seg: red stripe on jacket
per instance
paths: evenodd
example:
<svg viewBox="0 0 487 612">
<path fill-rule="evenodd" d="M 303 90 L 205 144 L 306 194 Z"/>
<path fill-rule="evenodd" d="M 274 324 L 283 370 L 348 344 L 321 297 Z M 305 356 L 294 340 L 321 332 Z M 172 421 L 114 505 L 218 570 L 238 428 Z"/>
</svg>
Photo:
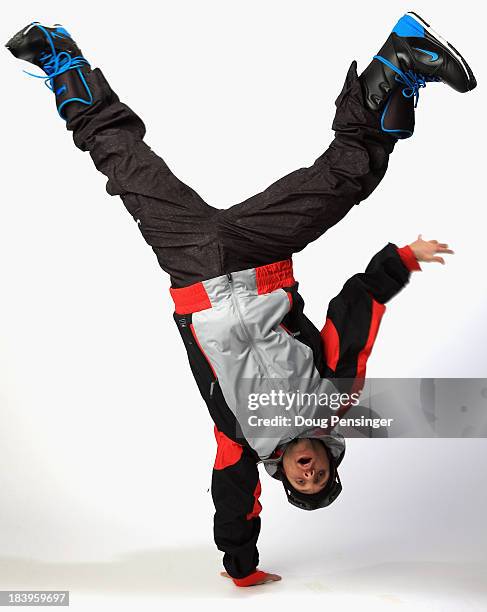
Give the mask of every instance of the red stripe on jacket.
<svg viewBox="0 0 487 612">
<path fill-rule="evenodd" d="M 239 461 L 242 455 L 243 449 L 242 445 L 228 438 L 224 433 L 219 431 L 215 425 L 214 430 L 215 438 L 217 442 L 217 451 L 214 466 L 214 470 L 222 470 L 235 464 Z"/>
<path fill-rule="evenodd" d="M 292 287 L 296 282 L 293 276 L 292 260 L 288 259 L 255 268 L 256 284 L 258 294 L 265 294 L 284 287 Z M 187 314 L 201 311 L 213 307 L 203 282 L 198 282 L 186 287 L 180 288 L 170 288 L 170 293 L 175 305 L 175 312 L 178 314 Z M 289 302 L 292 308 L 292 296 L 288 293 Z"/>
<path fill-rule="evenodd" d="M 372 298 L 372 312 L 368 335 L 366 343 L 362 350 L 360 352 L 357 359 L 357 369 L 356 378 L 365 378 L 366 368 L 366 364 L 372 350 L 380 325 L 381 319 L 387 307 Z"/>
<path fill-rule="evenodd" d="M 289 259 L 266 265 L 255 268 L 256 274 L 256 283 L 258 294 L 268 293 L 283 287 L 289 287 L 295 284 L 295 280 L 293 276 L 293 272 L 292 261 Z"/>
<path fill-rule="evenodd" d="M 262 507 L 260 503 L 259 498 L 261 494 L 261 484 L 259 480 L 254 491 L 254 505 L 252 511 L 246 515 L 247 521 L 257 517 L 261 513 Z"/>
<path fill-rule="evenodd" d="M 324 352 L 327 365 L 331 370 L 335 371 L 339 359 L 340 349 L 340 342 L 338 332 L 332 320 L 328 318 L 327 319 L 324 326 L 320 333 L 324 348 Z"/>
<path fill-rule="evenodd" d="M 178 314 L 185 314 L 197 312 L 210 308 L 211 308 L 211 302 L 202 281 L 183 288 L 170 288 L 170 293 L 175 305 L 175 312 Z"/>
</svg>

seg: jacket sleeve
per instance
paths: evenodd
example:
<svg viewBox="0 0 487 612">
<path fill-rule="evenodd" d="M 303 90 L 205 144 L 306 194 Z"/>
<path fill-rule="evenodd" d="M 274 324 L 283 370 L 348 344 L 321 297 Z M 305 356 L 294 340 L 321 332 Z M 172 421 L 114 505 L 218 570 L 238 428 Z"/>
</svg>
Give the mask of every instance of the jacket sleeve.
<svg viewBox="0 0 487 612">
<path fill-rule="evenodd" d="M 259 499 L 261 488 L 257 465 L 257 458 L 251 449 L 232 440 L 215 428 L 215 435 L 217 443 L 217 452 L 212 477 L 212 496 L 215 507 L 214 524 L 214 537 L 217 548 L 224 553 L 223 562 L 225 568 L 236 584 L 256 573 L 259 558 L 256 544 L 260 531 L 260 516 L 261 506 Z"/>
<path fill-rule="evenodd" d="M 375 341 L 387 302 L 403 289 L 409 281 L 411 272 L 420 268 L 412 250 L 408 246 L 400 249 L 390 243 L 372 258 L 364 273 L 356 274 L 347 281 L 338 295 L 332 299 L 328 307 L 326 323 L 321 332 L 325 359 L 325 376 L 361 380 L 365 377 L 366 365 Z"/>
</svg>

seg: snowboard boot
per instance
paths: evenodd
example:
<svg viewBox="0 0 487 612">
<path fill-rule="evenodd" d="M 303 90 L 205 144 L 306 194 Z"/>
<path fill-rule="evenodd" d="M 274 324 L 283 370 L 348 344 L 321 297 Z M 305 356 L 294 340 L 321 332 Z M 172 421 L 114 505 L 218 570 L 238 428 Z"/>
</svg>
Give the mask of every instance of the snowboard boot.
<svg viewBox="0 0 487 612">
<path fill-rule="evenodd" d="M 85 76 L 91 71 L 89 64 L 71 36 L 62 26 L 57 24 L 51 27 L 44 26 L 37 22 L 33 22 L 21 30 L 10 39 L 6 45 L 13 55 L 18 58 L 34 64 L 43 70 L 46 76 L 26 72 L 31 76 L 44 79 L 46 84 L 55 94 L 57 110 L 62 118 L 68 119 L 70 115 L 93 103 L 93 97 Z"/>
<path fill-rule="evenodd" d="M 411 12 L 403 16 L 397 23 L 383 46 L 370 64 L 359 77 L 364 94 L 365 106 L 372 110 L 381 112 L 381 128 L 401 139 L 410 136 L 414 130 L 414 110 L 419 100 L 419 90 L 429 82 L 443 82 L 462 94 L 476 88 L 476 79 L 466 61 L 452 45 L 432 30 L 428 23 L 416 14 Z"/>
</svg>

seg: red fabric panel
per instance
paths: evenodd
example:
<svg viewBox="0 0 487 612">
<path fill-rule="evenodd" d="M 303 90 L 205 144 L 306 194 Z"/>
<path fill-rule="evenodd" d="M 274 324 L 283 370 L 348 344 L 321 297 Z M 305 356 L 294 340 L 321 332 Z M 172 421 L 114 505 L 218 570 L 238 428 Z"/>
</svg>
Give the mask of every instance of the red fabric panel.
<svg viewBox="0 0 487 612">
<path fill-rule="evenodd" d="M 240 587 L 246 587 L 255 585 L 258 582 L 263 579 L 265 579 L 268 574 L 269 573 L 261 571 L 257 570 L 245 577 L 240 579 L 236 578 L 232 579 L 235 584 Z"/>
<path fill-rule="evenodd" d="M 295 285 L 295 280 L 293 276 L 292 262 L 290 259 L 263 266 L 260 266 L 255 269 L 256 273 L 256 282 L 258 294 L 268 293 L 280 288 Z"/>
<path fill-rule="evenodd" d="M 327 318 L 325 325 L 320 333 L 324 347 L 324 352 L 327 365 L 331 370 L 335 371 L 338 362 L 340 351 L 340 342 L 337 330 L 332 320 Z"/>
<path fill-rule="evenodd" d="M 186 314 L 201 311 L 212 307 L 210 300 L 203 283 L 199 282 L 184 288 L 170 288 L 170 293 L 175 305 L 175 310 L 177 314 Z"/>
<path fill-rule="evenodd" d="M 402 261 L 407 268 L 410 272 L 417 271 L 421 271 L 421 268 L 411 248 L 408 245 L 401 248 L 398 248 L 397 251 Z"/>
<path fill-rule="evenodd" d="M 262 507 L 259 501 L 259 499 L 261 492 L 261 484 L 259 479 L 254 492 L 254 504 L 252 512 L 247 514 L 246 519 L 250 520 L 257 517 L 260 513 L 262 509 Z"/>
<path fill-rule="evenodd" d="M 190 329 L 195 340 L 200 350 L 206 359 L 210 367 L 215 378 L 216 380 L 217 376 L 216 373 L 210 361 L 202 347 L 197 337 L 193 324 L 190 324 Z"/>
<path fill-rule="evenodd" d="M 214 466 L 214 470 L 221 470 L 237 463 L 240 459 L 243 451 L 243 447 L 229 438 L 223 433 L 219 431 L 215 425 L 214 432 L 217 443 L 217 451 Z"/>
<path fill-rule="evenodd" d="M 372 298 L 372 313 L 368 336 L 367 340 L 365 345 L 358 355 L 357 364 L 357 372 L 356 377 L 359 379 L 365 378 L 366 368 L 366 364 L 369 357 L 377 335 L 382 317 L 386 308 L 384 304 L 381 304 Z"/>
</svg>

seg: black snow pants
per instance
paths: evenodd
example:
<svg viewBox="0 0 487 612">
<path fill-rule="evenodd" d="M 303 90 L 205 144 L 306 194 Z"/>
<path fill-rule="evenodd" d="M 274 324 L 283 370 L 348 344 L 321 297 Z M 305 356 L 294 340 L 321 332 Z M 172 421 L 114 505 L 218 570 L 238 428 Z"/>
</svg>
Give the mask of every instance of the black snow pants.
<svg viewBox="0 0 487 612">
<path fill-rule="evenodd" d="M 88 150 L 97 168 L 108 177 L 107 190 L 110 195 L 119 195 L 148 243 L 153 248 L 162 269 L 170 275 L 172 287 L 178 288 L 224 274 L 288 259 L 342 219 L 352 207 L 368 197 L 384 176 L 396 139 L 381 130 L 377 113 L 368 110 L 363 104 L 361 88 L 354 61 L 348 72 L 343 89 L 336 101 L 337 110 L 333 125 L 335 137 L 327 150 L 309 167 L 297 170 L 280 179 L 259 194 L 223 210 L 210 206 L 192 189 L 179 180 L 143 140 L 146 128 L 140 118 L 117 97 L 98 68 L 86 75 L 95 102 L 70 118 L 66 126 L 72 131 L 75 143 L 81 150 Z"/>
</svg>

